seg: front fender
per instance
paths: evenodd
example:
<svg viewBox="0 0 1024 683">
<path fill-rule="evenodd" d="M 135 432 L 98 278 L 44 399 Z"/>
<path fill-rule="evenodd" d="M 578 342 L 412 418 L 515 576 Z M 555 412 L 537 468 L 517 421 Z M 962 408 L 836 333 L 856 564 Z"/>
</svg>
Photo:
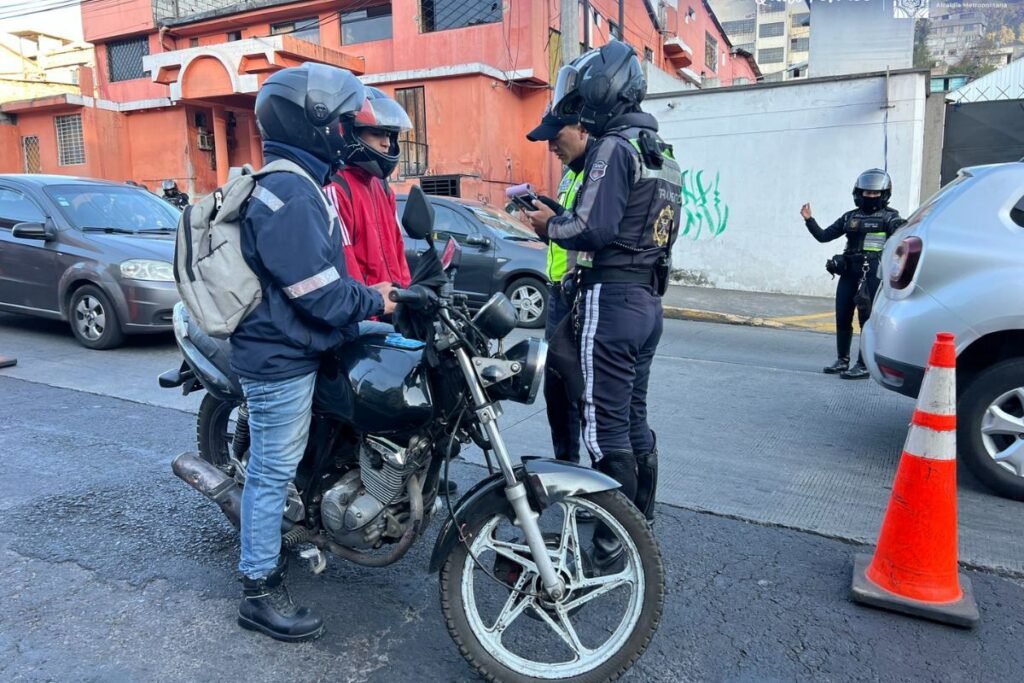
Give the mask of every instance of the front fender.
<svg viewBox="0 0 1024 683">
<path fill-rule="evenodd" d="M 525 483 L 532 505 L 541 510 L 567 497 L 616 489 L 620 487 L 619 482 L 593 469 L 583 466 L 551 459 L 527 456 L 523 458 L 523 464 L 514 469 L 517 480 Z M 505 485 L 503 476 L 499 473 L 482 480 L 468 490 L 455 506 L 454 516 L 447 519 L 436 541 L 429 565 L 429 572 L 438 572 L 448 556 L 460 541 L 460 532 L 473 527 L 477 523 L 496 514 L 503 514 L 510 519 L 515 515 L 504 491 Z"/>
</svg>

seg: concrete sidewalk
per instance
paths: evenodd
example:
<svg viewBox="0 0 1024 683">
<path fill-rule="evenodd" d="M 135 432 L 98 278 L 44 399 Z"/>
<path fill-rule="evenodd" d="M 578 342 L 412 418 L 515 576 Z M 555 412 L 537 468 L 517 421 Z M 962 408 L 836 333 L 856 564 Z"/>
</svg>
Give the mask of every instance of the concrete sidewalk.
<svg viewBox="0 0 1024 683">
<path fill-rule="evenodd" d="M 834 312 L 834 302 L 833 298 L 729 290 L 679 285 L 671 285 L 663 298 L 665 317 L 670 318 L 784 329 L 797 329 L 828 333 L 835 333 Z"/>
</svg>

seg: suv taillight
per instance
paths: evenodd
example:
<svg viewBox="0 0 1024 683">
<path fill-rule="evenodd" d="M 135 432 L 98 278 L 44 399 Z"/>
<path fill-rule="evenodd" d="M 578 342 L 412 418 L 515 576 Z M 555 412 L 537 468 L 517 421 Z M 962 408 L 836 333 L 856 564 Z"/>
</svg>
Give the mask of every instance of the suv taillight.
<svg viewBox="0 0 1024 683">
<path fill-rule="evenodd" d="M 913 278 L 919 261 L 923 245 L 922 240 L 914 235 L 904 239 L 896 248 L 893 254 L 893 264 L 889 280 L 891 287 L 898 290 L 902 290 L 908 286 Z"/>
</svg>

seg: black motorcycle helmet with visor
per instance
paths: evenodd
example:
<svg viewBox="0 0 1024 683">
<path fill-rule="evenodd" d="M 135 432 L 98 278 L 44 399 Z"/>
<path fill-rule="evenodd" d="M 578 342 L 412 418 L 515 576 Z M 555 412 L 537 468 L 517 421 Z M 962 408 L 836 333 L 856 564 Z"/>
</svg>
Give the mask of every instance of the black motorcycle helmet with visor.
<svg viewBox="0 0 1024 683">
<path fill-rule="evenodd" d="M 345 143 L 343 158 L 344 162 L 361 168 L 372 175 L 382 179 L 389 177 L 399 162 L 400 152 L 398 138 L 401 133 L 412 128 L 412 123 L 404 109 L 393 99 L 377 88 L 366 87 L 366 99 L 359 111 L 345 114 L 342 118 L 342 130 Z M 366 143 L 360 135 L 360 129 L 377 129 L 387 133 L 390 141 L 389 149 L 386 153 Z"/>
<path fill-rule="evenodd" d="M 169 179 L 162 181 L 161 186 L 162 190 L 165 194 L 169 192 L 178 193 L 178 187 L 175 180 Z"/>
<path fill-rule="evenodd" d="M 255 111 L 258 127 L 263 140 L 278 142 L 302 149 L 328 164 L 334 170 L 342 165 L 345 144 L 340 125 L 341 116 L 360 111 L 365 101 L 365 87 L 351 72 L 337 67 L 309 62 L 301 66 L 283 69 L 270 76 L 264 83 L 257 94 Z"/>
<path fill-rule="evenodd" d="M 591 135 L 599 136 L 604 133 L 609 121 L 622 114 L 637 110 L 646 93 L 646 83 L 639 60 L 633 48 L 618 40 L 612 40 L 600 48 L 589 51 L 561 69 L 557 77 L 552 103 L 552 112 L 557 116 L 566 118 L 578 116 L 581 124 Z"/>
<path fill-rule="evenodd" d="M 854 203 L 859 209 L 870 212 L 877 211 L 887 206 L 891 195 L 892 183 L 889 175 L 883 169 L 873 168 L 860 174 L 855 183 L 853 190 Z M 867 197 L 863 195 L 867 191 L 880 192 L 880 197 Z"/>
</svg>

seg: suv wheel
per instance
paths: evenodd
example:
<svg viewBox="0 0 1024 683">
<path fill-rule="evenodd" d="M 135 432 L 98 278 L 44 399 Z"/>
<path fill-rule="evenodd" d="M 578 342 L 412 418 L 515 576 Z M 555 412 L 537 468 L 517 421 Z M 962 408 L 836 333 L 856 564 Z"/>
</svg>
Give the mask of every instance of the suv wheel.
<svg viewBox="0 0 1024 683">
<path fill-rule="evenodd" d="M 77 340 L 88 348 L 100 350 L 113 348 L 123 343 L 124 337 L 117 314 L 108 297 L 98 288 L 92 285 L 85 285 L 74 291 L 68 307 L 68 318 L 73 332 Z"/>
<path fill-rule="evenodd" d="M 999 495 L 1018 500 L 1024 500 L 1024 359 L 1013 359 L 1000 362 L 972 377 L 963 389 L 958 402 L 958 449 L 967 467 L 980 481 Z"/>
</svg>

